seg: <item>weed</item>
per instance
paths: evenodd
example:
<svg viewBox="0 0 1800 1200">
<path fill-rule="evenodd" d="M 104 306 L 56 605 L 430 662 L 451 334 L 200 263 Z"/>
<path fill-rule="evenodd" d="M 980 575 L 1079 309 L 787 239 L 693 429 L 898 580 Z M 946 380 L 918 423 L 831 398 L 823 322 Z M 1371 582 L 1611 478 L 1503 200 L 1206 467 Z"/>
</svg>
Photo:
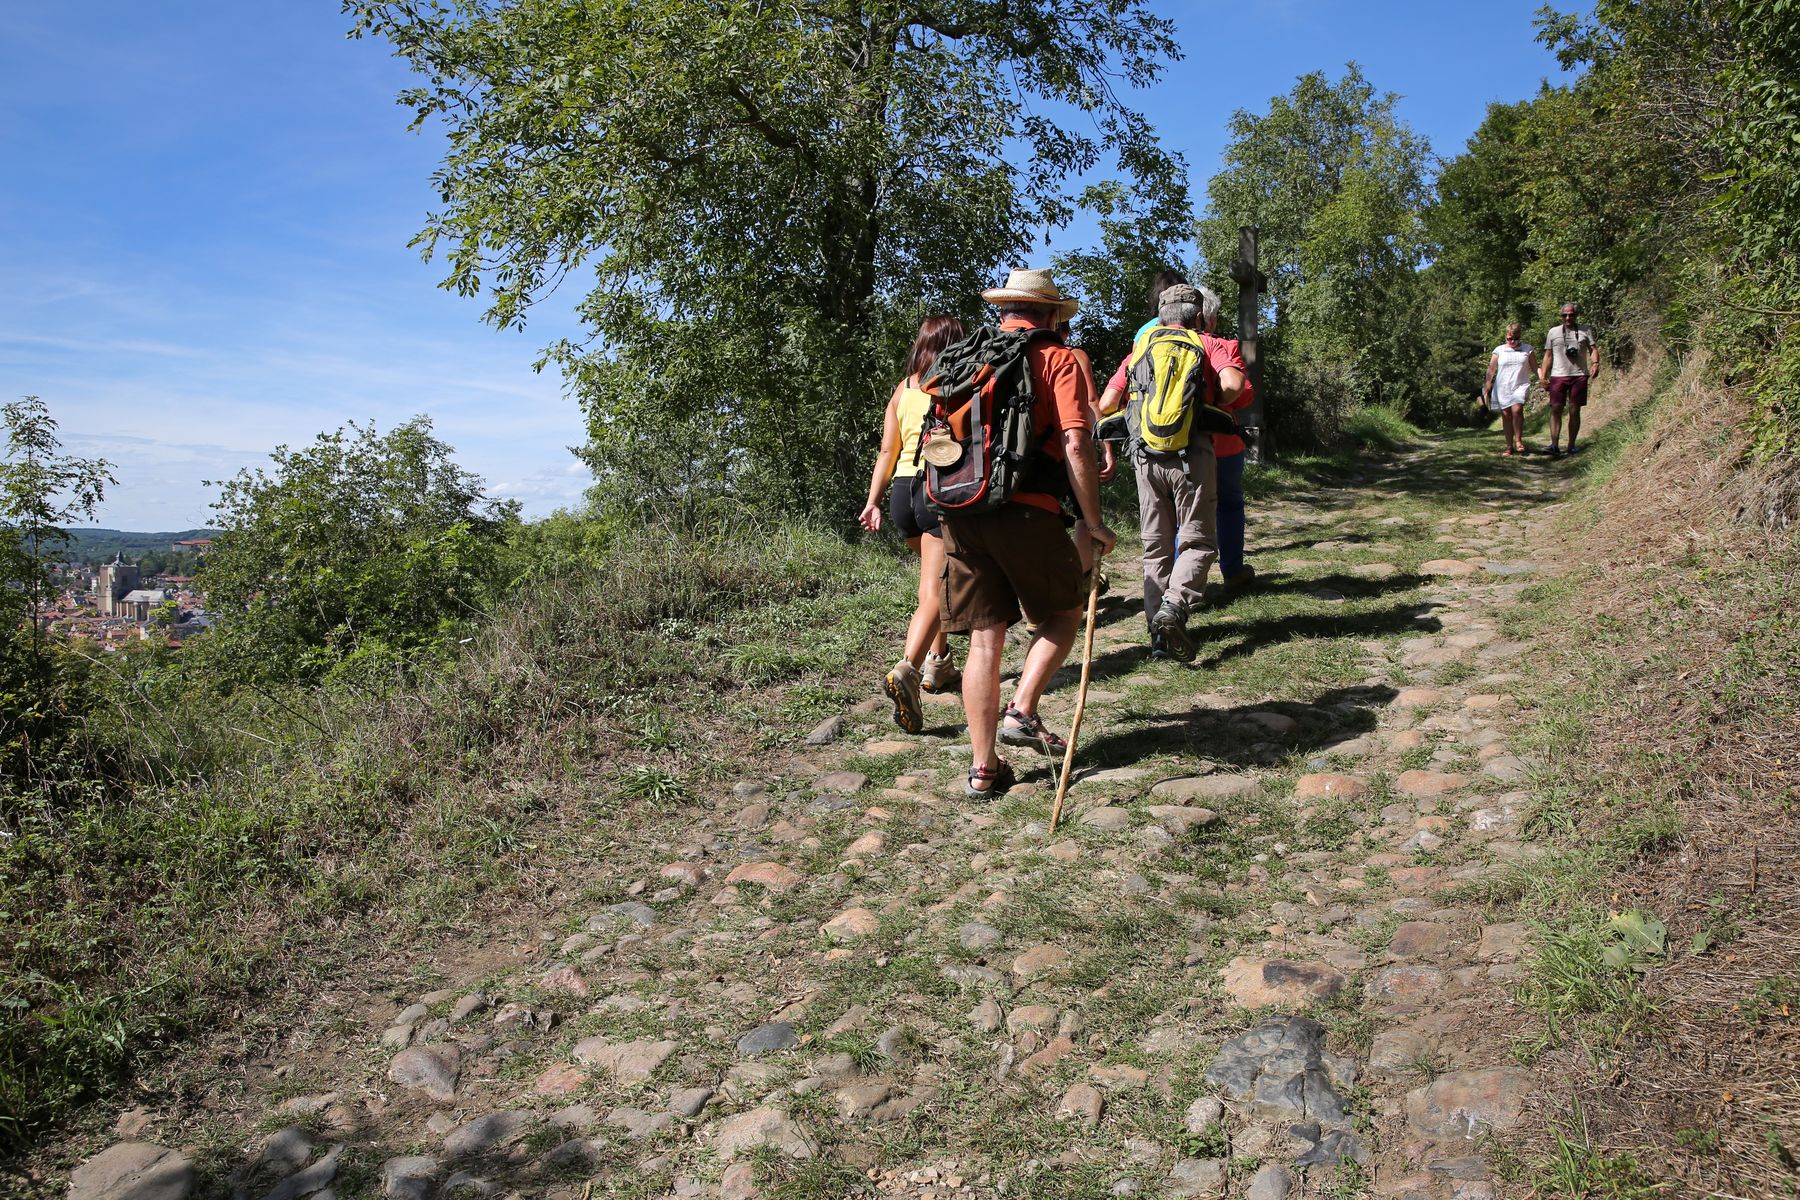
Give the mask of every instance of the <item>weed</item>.
<svg viewBox="0 0 1800 1200">
<path fill-rule="evenodd" d="M 1399 760 L 1399 766 L 1402 771 L 1425 769 L 1431 762 L 1433 751 L 1431 745 L 1421 745 L 1407 750 L 1402 753 Z"/>
<path fill-rule="evenodd" d="M 1790 1018 L 1800 1011 L 1800 973 L 1791 973 L 1767 978 L 1758 982 L 1751 994 L 1739 1001 L 1739 1011 L 1746 1020 L 1757 1022 L 1776 1016 Z"/>
<path fill-rule="evenodd" d="M 1184 1156 L 1201 1159 L 1217 1159 L 1226 1157 L 1229 1151 L 1229 1139 L 1221 1123 L 1214 1121 L 1197 1133 L 1185 1130 L 1175 1135 L 1174 1143 Z"/>
<path fill-rule="evenodd" d="M 1347 1160 L 1318 1182 L 1318 1193 L 1325 1200 L 1362 1200 L 1369 1192 L 1370 1180 L 1365 1168 L 1353 1160 Z"/>
<path fill-rule="evenodd" d="M 1754 918 L 1756 906 L 1752 903 L 1740 910 L 1722 895 L 1716 893 L 1712 898 L 1691 943 L 1691 953 L 1700 955 L 1722 946 L 1732 944 L 1744 935 L 1740 919 Z"/>
<path fill-rule="evenodd" d="M 1528 976 L 1517 991 L 1521 1001 L 1541 1014 L 1553 1032 L 1571 1017 L 1596 1015 L 1608 1041 L 1615 1041 L 1640 1028 L 1656 1011 L 1654 1003 L 1638 985 L 1632 969 L 1636 952 L 1626 947 L 1601 917 L 1589 910 L 1564 929 L 1545 929 L 1540 933 Z"/>
<path fill-rule="evenodd" d="M 658 767 L 647 765 L 638 765 L 628 770 L 621 779 L 618 790 L 622 797 L 649 805 L 660 810 L 671 809 L 691 798 L 691 793 L 686 783 L 678 777 Z"/>
<path fill-rule="evenodd" d="M 1663 1187 L 1639 1166 L 1635 1157 L 1629 1154 L 1608 1154 L 1593 1146 L 1583 1111 L 1578 1102 L 1574 1104 L 1571 1125 L 1555 1129 L 1555 1154 L 1542 1174 L 1541 1183 L 1549 1194 L 1598 1200 L 1647 1200 L 1662 1193 Z"/>
</svg>

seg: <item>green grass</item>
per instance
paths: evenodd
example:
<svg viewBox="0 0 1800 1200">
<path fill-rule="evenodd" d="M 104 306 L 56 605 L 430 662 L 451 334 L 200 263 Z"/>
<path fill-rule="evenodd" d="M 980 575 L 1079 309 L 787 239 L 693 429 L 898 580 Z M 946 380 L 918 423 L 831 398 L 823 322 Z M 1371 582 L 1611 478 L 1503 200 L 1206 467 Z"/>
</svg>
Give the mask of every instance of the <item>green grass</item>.
<svg viewBox="0 0 1800 1200">
<path fill-rule="evenodd" d="M 106 1091 L 232 1006 L 244 1007 L 241 1034 L 255 1039 L 294 1014 L 251 1001 L 311 972 L 326 976 L 363 951 L 344 926 L 400 937 L 456 927 L 473 901 L 560 856 L 600 863 L 619 850 L 609 811 L 674 814 L 689 806 L 701 785 L 740 766 L 733 736 L 752 741 L 786 712 L 846 693 L 833 675 L 851 668 L 859 648 L 903 624 L 915 581 L 913 564 L 826 533 L 791 527 L 699 544 L 647 529 L 565 584 L 538 582 L 455 662 L 389 697 L 357 689 L 259 692 L 169 675 L 147 659 L 112 656 L 121 703 L 94 717 L 95 736 L 116 747 L 125 774 L 110 785 L 51 793 L 13 788 L 0 798 L 8 836 L 0 850 L 0 1145 L 20 1146 L 82 1101 Z M 781 677 L 802 677 L 806 688 L 791 698 L 746 690 L 719 646 L 805 645 L 804 661 L 779 664 Z M 166 723 L 147 722 L 137 698 L 146 689 L 175 688 Z M 719 698 L 737 699 L 729 724 L 719 722 Z M 561 823 L 555 843 L 542 841 L 544 828 Z"/>
</svg>

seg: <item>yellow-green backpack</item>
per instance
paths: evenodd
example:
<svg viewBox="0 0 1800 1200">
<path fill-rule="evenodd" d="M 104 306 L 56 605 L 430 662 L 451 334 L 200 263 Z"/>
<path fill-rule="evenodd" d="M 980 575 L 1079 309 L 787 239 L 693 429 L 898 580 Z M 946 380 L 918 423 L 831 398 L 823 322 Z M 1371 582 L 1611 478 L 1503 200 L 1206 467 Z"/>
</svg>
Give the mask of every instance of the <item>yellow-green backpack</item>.
<svg viewBox="0 0 1800 1200">
<path fill-rule="evenodd" d="M 1197 330 L 1174 326 L 1159 326 L 1144 333 L 1138 341 L 1136 358 L 1130 376 L 1130 415 L 1127 422 L 1133 450 L 1166 455 L 1182 454 L 1194 435 L 1235 432 L 1237 425 L 1228 412 L 1208 402 L 1209 397 L 1216 394 L 1216 385 L 1207 378 L 1214 372 L 1208 361 L 1204 335 Z"/>
</svg>

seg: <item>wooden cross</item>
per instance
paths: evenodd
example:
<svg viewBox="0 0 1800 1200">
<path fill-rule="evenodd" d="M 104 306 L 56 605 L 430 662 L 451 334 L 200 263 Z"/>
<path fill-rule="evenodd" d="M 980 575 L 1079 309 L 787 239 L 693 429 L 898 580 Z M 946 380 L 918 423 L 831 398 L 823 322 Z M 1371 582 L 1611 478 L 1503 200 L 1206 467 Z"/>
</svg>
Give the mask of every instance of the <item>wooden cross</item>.
<svg viewBox="0 0 1800 1200">
<path fill-rule="evenodd" d="M 1255 396 L 1253 403 L 1239 413 L 1249 462 L 1262 462 L 1268 450 L 1268 441 L 1263 416 L 1263 375 L 1260 354 L 1259 322 L 1261 298 L 1268 290 L 1268 279 L 1258 268 L 1258 226 L 1240 226 L 1238 255 L 1231 265 L 1230 274 L 1239 287 L 1238 330 L 1241 351 Z"/>
</svg>

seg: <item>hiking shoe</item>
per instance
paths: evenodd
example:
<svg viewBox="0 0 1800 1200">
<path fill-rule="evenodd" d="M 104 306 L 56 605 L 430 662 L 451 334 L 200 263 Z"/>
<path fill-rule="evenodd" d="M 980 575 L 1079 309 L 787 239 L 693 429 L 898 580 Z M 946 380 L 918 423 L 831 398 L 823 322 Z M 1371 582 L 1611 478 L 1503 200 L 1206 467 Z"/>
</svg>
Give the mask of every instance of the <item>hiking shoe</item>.
<svg viewBox="0 0 1800 1200">
<path fill-rule="evenodd" d="M 979 800 L 1002 795 L 1016 782 L 1016 776 L 1010 764 L 1003 758 L 999 758 L 994 768 L 976 766 L 969 769 L 965 789 L 966 797 Z M 979 788 L 975 785 L 985 782 L 988 786 Z"/>
<path fill-rule="evenodd" d="M 1036 713 L 1027 714 L 1008 704 L 998 734 L 999 740 L 1007 744 L 1030 747 L 1046 755 L 1063 755 L 1067 749 L 1067 741 L 1048 729 Z"/>
<path fill-rule="evenodd" d="M 942 655 L 927 654 L 920 675 L 920 686 L 923 691 L 935 694 L 953 691 L 960 683 L 961 676 L 952 654 L 948 652 Z"/>
<path fill-rule="evenodd" d="M 1249 563 L 1244 563 L 1237 572 L 1222 575 L 1223 582 L 1230 589 L 1236 590 L 1247 586 L 1255 580 L 1257 572 L 1253 565 Z"/>
<path fill-rule="evenodd" d="M 903 658 L 885 675 L 884 688 L 893 703 L 893 720 L 902 731 L 915 734 L 923 731 L 924 721 L 919 696 L 921 678 L 919 669 Z"/>
<path fill-rule="evenodd" d="M 1149 656 L 1151 660 L 1156 661 L 1166 660 L 1170 657 L 1167 648 L 1165 640 L 1159 632 L 1152 630 L 1150 637 L 1150 645 Z"/>
<path fill-rule="evenodd" d="M 1152 632 L 1162 634 L 1166 651 L 1170 657 L 1182 662 L 1190 662 L 1196 657 L 1197 647 L 1187 630 L 1187 610 L 1176 601 L 1165 600 L 1152 620 Z"/>
<path fill-rule="evenodd" d="M 1563 451 L 1559 445 L 1551 443 L 1546 452 L 1551 458 L 1559 458 L 1563 457 Z"/>
</svg>

